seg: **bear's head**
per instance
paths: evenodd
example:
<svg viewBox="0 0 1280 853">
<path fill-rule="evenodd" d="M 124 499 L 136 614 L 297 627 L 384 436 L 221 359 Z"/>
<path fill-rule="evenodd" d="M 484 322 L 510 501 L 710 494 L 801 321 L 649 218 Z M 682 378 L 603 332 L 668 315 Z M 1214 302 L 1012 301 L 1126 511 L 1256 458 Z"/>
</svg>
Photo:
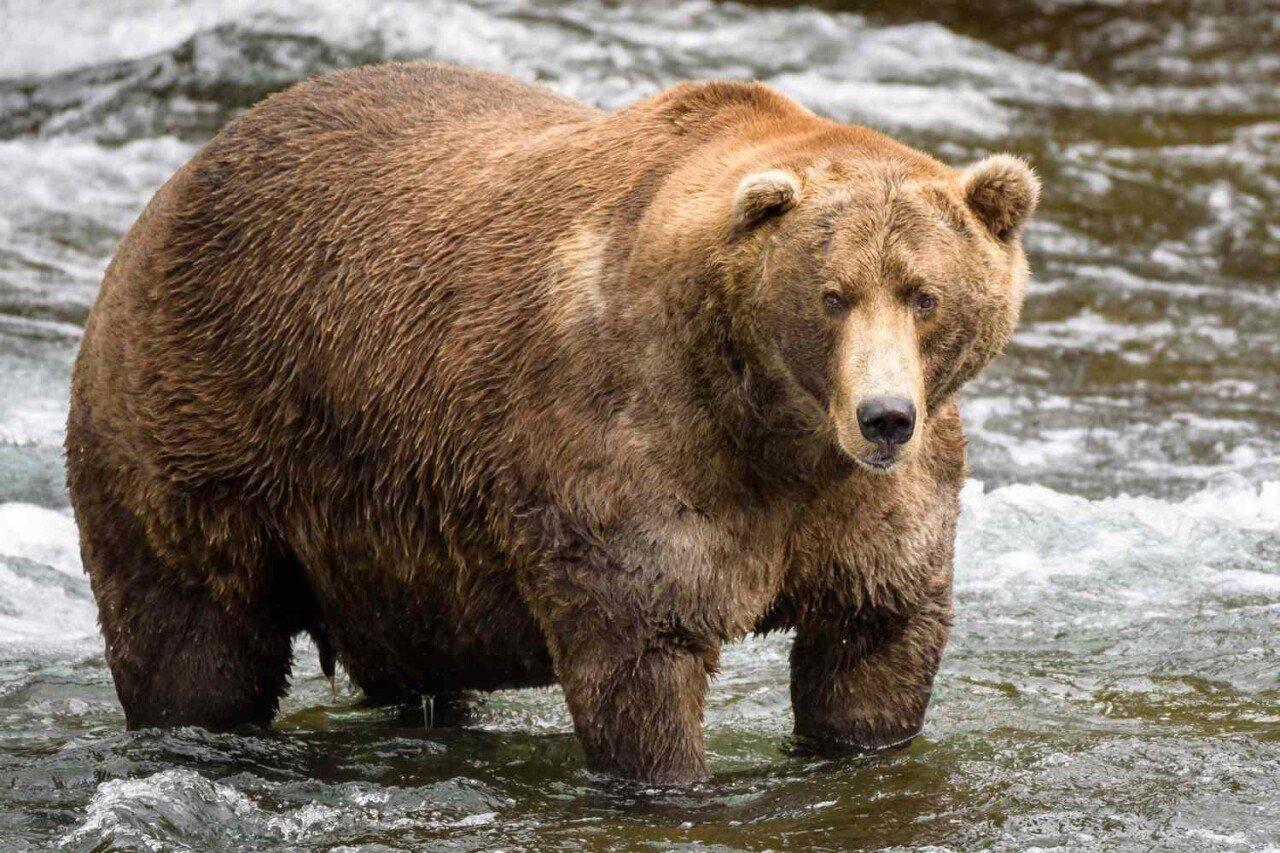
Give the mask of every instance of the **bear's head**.
<svg viewBox="0 0 1280 853">
<path fill-rule="evenodd" d="M 720 350 L 733 349 L 741 382 L 756 385 L 756 398 L 741 411 L 789 410 L 773 421 L 820 437 L 833 453 L 867 471 L 887 474 L 917 450 L 928 420 L 957 389 L 981 370 L 1008 342 L 1020 312 L 1029 272 L 1019 235 L 1037 205 L 1040 183 L 1021 159 L 999 154 L 958 170 L 885 139 L 843 154 L 829 147 L 814 154 L 771 147 L 764 158 L 756 151 L 746 162 L 718 164 L 690 177 L 698 201 L 665 218 L 667 274 L 686 268 L 703 283 L 693 288 L 709 311 L 730 317 Z"/>
</svg>

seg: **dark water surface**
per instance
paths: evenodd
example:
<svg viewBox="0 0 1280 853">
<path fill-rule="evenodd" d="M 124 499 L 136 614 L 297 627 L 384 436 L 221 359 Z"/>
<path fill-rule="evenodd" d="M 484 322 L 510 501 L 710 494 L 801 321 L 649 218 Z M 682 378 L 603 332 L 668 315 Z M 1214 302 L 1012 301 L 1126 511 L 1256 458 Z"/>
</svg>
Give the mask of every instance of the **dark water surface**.
<svg viewBox="0 0 1280 853">
<path fill-rule="evenodd" d="M 536 2 L 283 2 L 0 0 L 0 849 L 136 850 L 849 849 L 1280 850 L 1280 73 L 1280 4 L 1257 2 L 961 2 L 778 4 Z M 687 77 L 763 78 L 824 114 L 881 128 L 957 164 L 1006 148 L 1028 155 L 1046 180 L 1043 215 L 1027 236 L 1037 277 L 1011 351 L 965 394 L 975 480 L 966 489 L 957 563 L 957 622 L 925 735 L 904 753 L 868 760 L 815 761 L 788 754 L 787 637 L 750 641 L 729 649 L 707 710 L 713 781 L 691 791 L 637 791 L 586 773 L 558 690 L 488 696 L 465 727 L 424 728 L 419 713 L 363 710 L 345 687 L 333 698 L 309 647 L 300 645 L 293 690 L 275 732 L 251 736 L 123 731 L 63 491 L 60 452 L 69 366 L 106 260 L 153 190 L 229 117 L 265 94 L 311 74 L 366 61 L 427 56 L 507 71 L 603 106 L 618 106 Z"/>
</svg>

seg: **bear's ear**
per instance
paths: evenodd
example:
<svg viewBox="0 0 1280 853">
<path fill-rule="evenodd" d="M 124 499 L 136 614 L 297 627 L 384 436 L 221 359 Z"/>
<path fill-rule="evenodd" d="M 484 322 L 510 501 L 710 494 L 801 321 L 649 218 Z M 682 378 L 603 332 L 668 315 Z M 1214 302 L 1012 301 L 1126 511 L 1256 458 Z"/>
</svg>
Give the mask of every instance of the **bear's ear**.
<svg viewBox="0 0 1280 853">
<path fill-rule="evenodd" d="M 1032 169 L 1020 158 L 1007 154 L 996 154 L 976 163 L 963 173 L 963 183 L 966 202 L 979 218 L 998 239 L 1007 240 L 1015 236 L 1031 217 L 1038 203 L 1040 192 L 1040 182 Z"/>
<path fill-rule="evenodd" d="M 780 170 L 770 170 L 746 175 L 739 184 L 734 201 L 734 223 L 737 230 L 742 231 L 750 229 L 769 219 L 785 212 L 795 205 L 800 195 L 799 181 L 790 173 Z"/>
</svg>

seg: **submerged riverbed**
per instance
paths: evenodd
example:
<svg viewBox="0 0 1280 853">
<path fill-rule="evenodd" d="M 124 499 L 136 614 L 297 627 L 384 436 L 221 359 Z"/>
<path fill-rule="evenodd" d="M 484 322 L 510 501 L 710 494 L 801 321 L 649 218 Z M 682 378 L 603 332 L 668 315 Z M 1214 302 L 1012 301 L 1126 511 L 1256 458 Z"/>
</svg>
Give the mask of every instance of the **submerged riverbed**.
<svg viewBox="0 0 1280 853">
<path fill-rule="evenodd" d="M 417 849 L 893 849 L 1280 850 L 1280 190 L 1280 8 L 1261 2 L 1118 4 L 1065 0 L 794 5 L 697 2 L 285 2 L 0 0 L 0 850 Z M 691 791 L 641 791 L 585 772 L 558 690 L 517 691 L 486 696 L 464 727 L 424 728 L 421 713 L 362 709 L 342 681 L 334 697 L 309 645 L 299 643 L 293 688 L 272 733 L 124 732 L 66 502 L 60 453 L 70 364 L 102 271 L 121 235 L 158 185 L 228 118 L 263 95 L 308 75 L 363 62 L 402 57 L 442 58 L 509 72 L 611 108 L 688 77 L 760 77 L 831 117 L 874 125 L 956 164 L 1002 149 L 1027 154 L 1046 181 L 1042 215 L 1027 237 L 1036 273 L 1022 327 L 1009 352 L 963 395 L 974 478 L 966 489 L 958 546 L 956 624 L 924 736 L 900 754 L 823 762 L 788 752 L 787 637 L 748 641 L 728 649 L 707 709 L 712 781 Z"/>
</svg>

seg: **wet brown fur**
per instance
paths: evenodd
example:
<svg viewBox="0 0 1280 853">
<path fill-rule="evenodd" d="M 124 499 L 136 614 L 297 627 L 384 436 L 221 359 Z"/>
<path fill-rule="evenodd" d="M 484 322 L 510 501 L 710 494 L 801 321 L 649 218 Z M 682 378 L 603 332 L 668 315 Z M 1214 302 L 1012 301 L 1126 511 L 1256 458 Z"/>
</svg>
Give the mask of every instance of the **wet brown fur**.
<svg viewBox="0 0 1280 853">
<path fill-rule="evenodd" d="M 822 120 L 759 83 L 685 84 L 610 115 L 498 75 L 412 62 L 359 69 L 307 82 L 265 101 L 229 125 L 157 193 L 110 265 L 75 368 L 67 444 L 70 488 L 114 677 L 129 726 L 269 723 L 287 683 L 292 636 L 308 631 L 375 701 L 560 682 L 591 764 L 633 777 L 678 783 L 703 776 L 702 697 L 722 645 L 754 630 L 796 629 L 792 687 L 799 735 L 868 749 L 906 741 L 919 730 L 950 620 L 951 554 L 965 452 L 953 393 L 1003 346 L 1015 322 L 1026 270 L 1016 235 L 1035 198 L 1003 202 L 1009 187 L 1033 193 L 1029 172 L 960 173 L 875 132 Z M 937 316 L 915 325 L 927 410 L 910 455 L 888 476 L 861 470 L 836 438 L 838 341 L 860 339 L 840 323 L 874 323 L 912 286 L 939 290 Z M 840 287 L 853 306 L 845 319 L 822 313 L 822 287 Z M 783 182 L 741 191 L 745 176 L 781 169 Z"/>
</svg>

